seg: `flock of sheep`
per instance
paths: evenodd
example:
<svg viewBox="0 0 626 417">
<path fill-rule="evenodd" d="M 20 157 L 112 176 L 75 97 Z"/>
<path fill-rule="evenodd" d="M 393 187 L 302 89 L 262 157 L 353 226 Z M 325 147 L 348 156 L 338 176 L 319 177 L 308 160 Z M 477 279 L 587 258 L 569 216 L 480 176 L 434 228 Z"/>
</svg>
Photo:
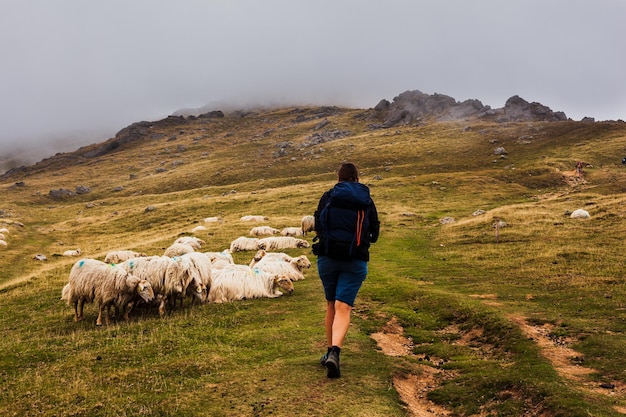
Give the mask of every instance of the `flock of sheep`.
<svg viewBox="0 0 626 417">
<path fill-rule="evenodd" d="M 312 266 L 306 255 L 293 257 L 285 253 L 276 251 L 291 248 L 308 248 L 309 242 L 293 235 L 302 236 L 314 229 L 313 216 L 304 216 L 301 228 L 286 228 L 281 231 L 267 226 L 253 227 L 250 232 L 251 237 L 241 236 L 231 242 L 230 247 L 220 252 L 203 252 L 202 247 L 205 243 L 202 239 L 192 236 L 179 237 L 165 250 L 164 254 L 151 256 L 130 250 L 108 252 L 103 261 L 87 258 L 77 261 L 71 269 L 68 283 L 63 287 L 61 298 L 74 308 L 74 321 L 83 320 L 84 303 L 94 303 L 98 305 L 98 315 L 96 325 L 109 324 L 112 318 L 127 320 L 132 309 L 139 304 L 158 307 L 159 314 L 163 315 L 171 308 L 189 298 L 192 304 L 209 303 L 221 303 L 244 299 L 280 297 L 285 292 L 292 294 L 295 282 L 304 279 L 303 270 Z M 257 251 L 248 265 L 236 264 L 231 253 L 240 251 Z M 248 219 L 242 216 L 241 221 L 267 220 L 267 217 Z M 78 250 L 72 256 L 81 255 Z"/>
</svg>

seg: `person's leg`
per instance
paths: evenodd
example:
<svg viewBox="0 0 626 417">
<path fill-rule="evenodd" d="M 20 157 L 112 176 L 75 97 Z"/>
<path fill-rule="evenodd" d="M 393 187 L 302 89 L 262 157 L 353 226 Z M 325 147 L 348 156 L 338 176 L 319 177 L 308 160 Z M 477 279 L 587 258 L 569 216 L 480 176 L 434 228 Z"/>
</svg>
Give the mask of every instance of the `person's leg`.
<svg viewBox="0 0 626 417">
<path fill-rule="evenodd" d="M 327 306 L 325 320 L 325 331 L 326 335 L 327 347 L 330 348 L 333 344 L 333 329 L 336 311 L 335 313 L 335 301 L 327 301 Z"/>
<path fill-rule="evenodd" d="M 330 344 L 329 346 L 336 346 L 341 348 L 347 333 L 350 323 L 350 318 L 352 307 L 344 302 L 336 300 L 333 307 L 334 314 L 334 318 L 332 321 Z"/>
</svg>

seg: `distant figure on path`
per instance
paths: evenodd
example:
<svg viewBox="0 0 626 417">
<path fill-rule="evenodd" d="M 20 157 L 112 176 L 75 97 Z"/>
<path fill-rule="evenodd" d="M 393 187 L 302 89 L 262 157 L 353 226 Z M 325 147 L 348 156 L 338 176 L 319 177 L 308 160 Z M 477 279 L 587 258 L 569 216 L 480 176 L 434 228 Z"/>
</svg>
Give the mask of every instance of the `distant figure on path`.
<svg viewBox="0 0 626 417">
<path fill-rule="evenodd" d="M 581 178 L 583 173 L 583 163 L 580 161 L 578 161 L 576 165 L 576 174 L 578 178 Z"/>
</svg>

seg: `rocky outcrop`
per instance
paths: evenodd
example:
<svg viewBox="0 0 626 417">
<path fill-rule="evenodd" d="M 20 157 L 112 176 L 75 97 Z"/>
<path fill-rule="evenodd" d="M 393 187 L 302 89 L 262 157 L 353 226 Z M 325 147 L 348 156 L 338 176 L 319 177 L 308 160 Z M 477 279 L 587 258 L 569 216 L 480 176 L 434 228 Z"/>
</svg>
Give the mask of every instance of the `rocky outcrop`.
<svg viewBox="0 0 626 417">
<path fill-rule="evenodd" d="M 503 108 L 496 111 L 497 116 L 496 119 L 497 122 L 514 122 L 537 121 L 561 121 L 568 120 L 564 112 L 554 112 L 548 107 L 536 102 L 530 103 L 516 95 L 508 99 Z"/>
<path fill-rule="evenodd" d="M 568 120 L 564 112 L 553 112 L 550 108 L 539 103 L 529 103 L 518 96 L 514 96 L 508 99 L 504 107 L 500 109 L 493 109 L 489 106 L 482 104 L 479 100 L 473 99 L 460 102 L 449 96 L 437 93 L 430 95 L 417 90 L 405 92 L 395 97 L 391 103 L 386 100 L 382 100 L 373 108 L 373 119 L 381 122 L 373 127 L 386 128 L 403 125 L 429 122 L 467 120 L 481 118 L 488 118 L 498 122 L 547 121 L 553 121 Z"/>
</svg>

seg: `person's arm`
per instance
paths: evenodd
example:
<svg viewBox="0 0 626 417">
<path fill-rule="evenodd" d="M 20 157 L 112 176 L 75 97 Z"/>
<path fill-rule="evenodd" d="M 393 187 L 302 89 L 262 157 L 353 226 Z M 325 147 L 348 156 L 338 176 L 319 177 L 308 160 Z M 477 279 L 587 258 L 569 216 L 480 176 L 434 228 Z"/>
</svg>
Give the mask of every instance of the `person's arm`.
<svg viewBox="0 0 626 417">
<path fill-rule="evenodd" d="M 371 243 L 375 243 L 378 240 L 380 228 L 380 221 L 379 221 L 376 207 L 373 202 L 370 212 L 369 219 L 370 241 Z"/>
<path fill-rule="evenodd" d="M 322 210 L 325 206 L 327 201 L 329 192 L 327 190 L 322 196 L 319 201 L 318 206 L 314 213 L 315 224 L 314 225 L 314 229 L 317 234 L 319 234 L 318 228 L 319 222 L 319 217 Z"/>
</svg>

